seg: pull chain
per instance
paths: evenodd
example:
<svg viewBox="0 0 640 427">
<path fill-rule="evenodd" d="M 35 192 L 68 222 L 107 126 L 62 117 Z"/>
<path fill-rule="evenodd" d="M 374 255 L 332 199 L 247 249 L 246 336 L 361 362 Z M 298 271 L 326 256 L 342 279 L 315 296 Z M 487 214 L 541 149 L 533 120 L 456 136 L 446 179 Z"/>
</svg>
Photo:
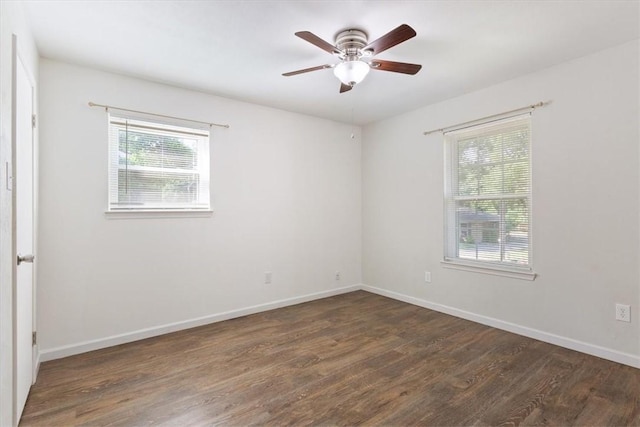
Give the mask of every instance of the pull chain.
<svg viewBox="0 0 640 427">
<path fill-rule="evenodd" d="M 351 114 L 351 118 L 352 130 L 350 138 L 353 139 L 355 139 L 354 119 L 354 109 L 352 105 Z"/>
</svg>

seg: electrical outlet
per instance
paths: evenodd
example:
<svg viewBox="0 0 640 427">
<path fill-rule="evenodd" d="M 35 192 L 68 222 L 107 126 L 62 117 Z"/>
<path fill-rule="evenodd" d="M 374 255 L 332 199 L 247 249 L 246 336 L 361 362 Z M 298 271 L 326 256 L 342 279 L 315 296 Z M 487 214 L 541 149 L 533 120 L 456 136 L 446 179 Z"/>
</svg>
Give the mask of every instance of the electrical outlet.
<svg viewBox="0 0 640 427">
<path fill-rule="evenodd" d="M 630 307 L 629 305 L 621 304 L 616 304 L 616 320 L 620 321 L 629 322 L 630 322 Z"/>
<path fill-rule="evenodd" d="M 425 282 L 427 283 L 431 283 L 431 272 L 427 271 L 425 271 Z"/>
<path fill-rule="evenodd" d="M 340 273 L 338 270 L 335 274 L 335 280 L 338 281 L 339 281 L 341 276 L 340 277 Z"/>
<path fill-rule="evenodd" d="M 267 284 L 271 284 L 272 280 L 272 272 L 268 271 L 264 273 L 264 283 Z"/>
</svg>

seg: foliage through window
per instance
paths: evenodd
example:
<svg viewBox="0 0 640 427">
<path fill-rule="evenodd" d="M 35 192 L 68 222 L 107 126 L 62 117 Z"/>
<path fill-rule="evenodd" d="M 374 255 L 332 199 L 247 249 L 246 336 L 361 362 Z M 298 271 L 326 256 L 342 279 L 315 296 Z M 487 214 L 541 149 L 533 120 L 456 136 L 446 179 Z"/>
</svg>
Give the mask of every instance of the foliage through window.
<svg viewBox="0 0 640 427">
<path fill-rule="evenodd" d="M 209 131 L 205 130 L 112 115 L 109 118 L 109 211 L 130 210 L 206 210 L 210 209 L 209 184 Z"/>
<path fill-rule="evenodd" d="M 530 119 L 529 114 L 496 122 L 480 125 L 446 134 L 445 221 L 445 260 L 492 267 L 514 267 L 518 269 L 530 269 L 531 264 L 530 219 L 531 204 L 530 129 Z"/>
</svg>

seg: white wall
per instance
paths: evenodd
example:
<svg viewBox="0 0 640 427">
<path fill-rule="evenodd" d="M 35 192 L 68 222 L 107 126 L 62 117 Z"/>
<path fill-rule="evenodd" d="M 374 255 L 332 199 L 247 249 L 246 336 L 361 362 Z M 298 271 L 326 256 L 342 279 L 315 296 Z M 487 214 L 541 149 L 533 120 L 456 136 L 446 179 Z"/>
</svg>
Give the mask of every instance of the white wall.
<svg viewBox="0 0 640 427">
<path fill-rule="evenodd" d="M 127 334 L 138 337 L 143 330 L 215 315 L 271 302 L 324 292 L 361 283 L 360 129 L 352 140 L 350 125 L 309 117 L 43 59 L 40 67 L 41 90 L 40 229 L 38 313 L 38 331 L 43 360 L 113 343 L 107 338 Z M 212 128 L 212 199 L 214 215 L 203 218 L 108 219 L 104 213 L 107 202 L 107 134 L 105 110 L 86 106 L 89 101 L 139 110 L 230 124 L 230 129 Z M 273 284 L 264 285 L 264 271 L 273 271 Z M 341 271 L 341 281 L 334 280 L 335 271 Z M 98 345 L 82 346 L 97 339 Z"/>
<path fill-rule="evenodd" d="M 17 36 L 17 51 L 24 65 L 34 81 L 34 88 L 37 102 L 38 62 L 38 53 L 31 33 L 24 17 L 22 6 L 19 2 L 0 1 L 0 8 L 0 204 L 0 425 L 4 426 L 13 425 L 13 343 L 12 337 L 13 333 L 12 290 L 15 263 L 12 244 L 14 235 L 12 224 L 13 193 L 7 189 L 7 182 L 5 174 L 5 164 L 12 164 L 12 94 L 13 58 L 12 35 Z M 35 144 L 37 150 L 37 134 Z"/>
<path fill-rule="evenodd" d="M 387 293 L 489 323 L 564 343 L 594 353 L 601 353 L 640 367 L 639 186 L 639 42 L 631 42 L 602 52 L 367 126 L 363 130 L 362 178 L 363 186 L 363 283 Z M 471 120 L 544 100 L 552 100 L 552 104 L 533 113 L 533 264 L 538 277 L 534 282 L 442 268 L 440 262 L 443 257 L 443 146 L 441 133 L 423 137 L 423 131 Z M 614 321 L 615 302 L 632 304 L 632 323 Z M 424 270 L 432 271 L 432 284 L 424 283 Z"/>
<path fill-rule="evenodd" d="M 228 312 L 306 295 L 319 295 L 363 282 L 369 289 L 545 339 L 640 366 L 640 256 L 639 43 L 633 42 L 365 127 L 362 139 L 350 140 L 351 126 L 46 60 L 41 60 L 41 166 L 38 322 L 41 350 L 51 358 L 113 343 L 112 337 L 134 338 L 147 329 L 159 331 L 162 326 L 202 318 L 211 319 Z M 534 265 L 538 278 L 532 282 L 442 268 L 443 150 L 441 135 L 422 136 L 422 131 L 472 119 L 540 101 L 554 101 L 533 115 L 533 217 Z M 205 218 L 108 220 L 104 214 L 107 199 L 106 124 L 104 111 L 86 106 L 89 101 L 231 124 L 231 128 L 212 131 L 213 217 Z M 614 321 L 615 302 L 632 304 L 632 323 Z M 274 284 L 263 285 L 263 271 L 274 271 Z M 432 271 L 433 283 L 424 284 L 424 270 Z M 336 269 L 343 273 L 340 283 L 333 279 Z"/>
</svg>

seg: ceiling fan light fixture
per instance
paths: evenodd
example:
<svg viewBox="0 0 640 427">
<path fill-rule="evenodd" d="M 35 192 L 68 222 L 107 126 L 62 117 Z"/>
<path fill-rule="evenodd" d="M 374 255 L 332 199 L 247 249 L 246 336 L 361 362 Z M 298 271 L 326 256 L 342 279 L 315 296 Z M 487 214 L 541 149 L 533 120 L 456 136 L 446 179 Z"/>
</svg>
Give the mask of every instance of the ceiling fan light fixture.
<svg viewBox="0 0 640 427">
<path fill-rule="evenodd" d="M 369 72 L 370 68 L 368 64 L 359 60 L 355 60 L 351 61 L 342 62 L 335 66 L 334 71 L 334 75 L 345 85 L 353 86 L 363 81 L 366 76 Z"/>
<path fill-rule="evenodd" d="M 366 32 L 358 29 L 349 29 L 342 31 L 335 36 L 335 44 L 329 43 L 309 31 L 300 31 L 295 33 L 296 36 L 335 56 L 341 61 L 337 64 L 327 64 L 284 73 L 283 76 L 291 76 L 329 68 L 333 68 L 334 74 L 341 82 L 339 93 L 349 92 L 357 84 L 362 82 L 371 69 L 383 71 L 414 75 L 423 67 L 418 64 L 380 60 L 372 60 L 374 56 L 410 39 L 416 36 L 416 31 L 407 24 L 403 24 L 370 43 Z"/>
</svg>

